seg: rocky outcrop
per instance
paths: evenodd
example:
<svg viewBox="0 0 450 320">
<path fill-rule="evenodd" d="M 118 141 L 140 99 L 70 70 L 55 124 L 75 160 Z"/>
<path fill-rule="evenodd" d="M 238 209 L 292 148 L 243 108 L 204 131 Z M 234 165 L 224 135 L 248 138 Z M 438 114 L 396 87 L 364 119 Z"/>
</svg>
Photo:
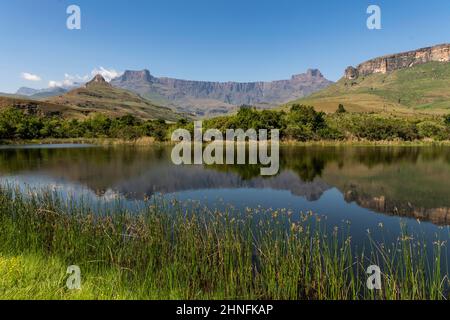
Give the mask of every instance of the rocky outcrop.
<svg viewBox="0 0 450 320">
<path fill-rule="evenodd" d="M 92 80 L 86 83 L 85 87 L 88 88 L 92 86 L 96 86 L 98 85 L 111 87 L 111 86 L 105 79 L 102 75 L 98 74 L 92 79 Z"/>
<path fill-rule="evenodd" d="M 376 73 L 380 73 L 385 74 L 397 70 L 403 69 L 430 62 L 450 62 L 450 44 L 444 44 L 435 46 L 397 54 L 389 55 L 370 60 L 359 65 L 356 68 L 352 67 L 348 67 L 345 72 L 345 78 L 351 80 L 356 79 L 360 76 L 365 76 Z"/>
</svg>

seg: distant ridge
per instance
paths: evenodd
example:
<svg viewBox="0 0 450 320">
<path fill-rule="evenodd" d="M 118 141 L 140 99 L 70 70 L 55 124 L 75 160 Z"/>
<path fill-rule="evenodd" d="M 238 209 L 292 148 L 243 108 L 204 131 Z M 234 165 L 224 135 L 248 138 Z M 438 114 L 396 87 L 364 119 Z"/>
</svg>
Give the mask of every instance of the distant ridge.
<svg viewBox="0 0 450 320">
<path fill-rule="evenodd" d="M 175 108 L 180 111 L 197 114 L 199 116 L 208 116 L 224 114 L 235 110 L 238 105 L 247 104 L 265 108 L 273 107 L 290 100 L 306 96 L 330 85 L 332 82 L 326 79 L 318 69 L 310 69 L 306 73 L 294 75 L 291 79 L 268 82 L 249 82 L 245 83 L 233 82 L 215 82 L 186 80 L 163 77 L 154 77 L 148 70 L 134 71 L 128 70 L 121 76 L 111 81 L 113 86 L 133 91 L 153 101 Z"/>
<path fill-rule="evenodd" d="M 56 96 L 62 94 L 63 94 L 69 91 L 69 89 L 60 87 L 49 88 L 43 89 L 36 89 L 24 87 L 21 87 L 16 93 L 17 96 L 22 96 L 32 98 L 46 98 Z"/>
</svg>

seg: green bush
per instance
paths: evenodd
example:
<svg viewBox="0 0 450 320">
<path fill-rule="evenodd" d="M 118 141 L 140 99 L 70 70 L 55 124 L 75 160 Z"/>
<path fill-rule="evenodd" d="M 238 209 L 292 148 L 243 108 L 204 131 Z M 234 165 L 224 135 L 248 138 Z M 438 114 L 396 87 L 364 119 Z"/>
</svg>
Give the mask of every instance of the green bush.
<svg viewBox="0 0 450 320">
<path fill-rule="evenodd" d="M 431 121 L 424 121 L 417 124 L 418 133 L 421 138 L 432 138 L 438 140 L 442 140 L 449 139 L 449 135 L 448 130 L 445 126 Z"/>
<path fill-rule="evenodd" d="M 313 130 L 311 126 L 305 125 L 298 125 L 296 126 L 289 126 L 285 129 L 284 136 L 286 139 L 291 140 L 304 141 L 315 140 L 318 138 L 317 137 Z"/>
<path fill-rule="evenodd" d="M 223 116 L 203 121 L 203 130 L 212 129 L 218 129 L 225 135 L 227 129 L 253 129 L 257 131 L 261 129 L 279 129 L 282 139 L 303 141 L 326 140 L 342 140 L 348 138 L 366 139 L 371 141 L 384 140 L 397 140 L 410 141 L 418 139 L 431 138 L 437 140 L 450 140 L 450 115 L 438 120 L 433 118 L 417 120 L 378 114 L 358 114 L 342 112 L 343 106 L 336 113 L 327 115 L 322 112 L 318 112 L 311 106 L 293 105 L 290 112 L 274 110 L 267 110 L 259 111 L 252 107 L 242 106 L 235 115 Z M 193 134 L 193 123 L 183 119 L 172 125 L 168 124 L 163 120 L 152 120 L 144 121 L 131 115 L 115 118 L 110 118 L 104 115 L 98 114 L 83 120 L 68 120 L 55 117 L 43 117 L 27 114 L 18 109 L 11 108 L 0 111 L 0 140 L 59 138 L 121 138 L 131 140 L 146 136 L 163 142 L 170 138 L 172 131 L 178 128 L 184 128 Z"/>
<path fill-rule="evenodd" d="M 287 115 L 287 119 L 288 125 L 293 126 L 308 126 L 314 131 L 318 130 L 326 126 L 325 119 L 325 113 L 321 112 L 317 112 L 312 106 L 296 105 L 291 106 L 291 112 Z"/>
<path fill-rule="evenodd" d="M 400 140 L 409 141 L 414 140 L 418 138 L 417 129 L 413 124 L 411 124 L 404 120 L 400 119 L 388 118 L 376 116 L 372 116 L 364 119 L 357 128 L 357 132 L 353 132 L 357 137 L 366 139 L 374 141 L 379 140 Z"/>
<path fill-rule="evenodd" d="M 444 117 L 444 124 L 448 127 L 450 127 L 450 114 L 446 115 Z"/>
<path fill-rule="evenodd" d="M 97 114 L 85 120 L 68 120 L 55 117 L 40 117 L 24 113 L 18 109 L 8 108 L 0 111 L 0 139 L 7 140 L 13 140 L 20 139 L 24 140 L 50 138 L 122 138 L 132 140 L 144 136 L 153 137 L 158 140 L 166 140 L 169 130 L 169 125 L 163 120 L 143 121 L 131 115 L 118 118 L 109 118 L 105 115 Z"/>
</svg>

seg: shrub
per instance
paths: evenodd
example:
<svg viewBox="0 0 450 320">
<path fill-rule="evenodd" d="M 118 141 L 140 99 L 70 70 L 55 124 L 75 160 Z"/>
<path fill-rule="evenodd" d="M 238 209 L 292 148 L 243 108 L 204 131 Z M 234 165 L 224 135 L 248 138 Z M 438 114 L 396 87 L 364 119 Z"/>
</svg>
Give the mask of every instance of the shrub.
<svg viewBox="0 0 450 320">
<path fill-rule="evenodd" d="M 448 129 L 444 126 L 434 122 L 430 121 L 424 121 L 417 124 L 418 133 L 421 138 L 431 138 L 439 140 L 444 140 L 449 138 L 448 133 Z"/>
<path fill-rule="evenodd" d="M 411 141 L 417 139 L 419 136 L 415 125 L 405 120 L 396 118 L 390 118 L 370 115 L 366 117 L 352 129 L 356 130 L 352 133 L 358 137 L 374 141 L 381 140 L 398 140 Z"/>
<path fill-rule="evenodd" d="M 288 124 L 295 126 L 300 126 L 304 125 L 306 126 L 310 126 L 313 131 L 317 130 L 324 127 L 326 125 L 325 120 L 325 113 L 316 111 L 312 106 L 296 105 L 291 106 L 291 111 L 288 115 Z"/>
<path fill-rule="evenodd" d="M 448 127 L 450 127 L 450 114 L 446 115 L 444 117 L 444 124 Z"/>
<path fill-rule="evenodd" d="M 342 104 L 339 104 L 338 109 L 336 111 L 337 114 L 344 113 L 346 113 L 346 110 Z"/>
<path fill-rule="evenodd" d="M 313 131 L 312 127 L 307 125 L 300 125 L 298 126 L 289 126 L 285 129 L 284 136 L 286 138 L 292 140 L 302 141 L 315 140 L 316 138 L 315 134 Z"/>
</svg>

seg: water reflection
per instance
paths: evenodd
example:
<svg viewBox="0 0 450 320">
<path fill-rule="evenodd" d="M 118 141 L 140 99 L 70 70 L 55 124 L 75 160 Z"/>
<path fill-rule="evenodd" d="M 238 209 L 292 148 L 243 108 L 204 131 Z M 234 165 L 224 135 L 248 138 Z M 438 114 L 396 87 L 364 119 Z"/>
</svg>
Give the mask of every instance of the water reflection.
<svg viewBox="0 0 450 320">
<path fill-rule="evenodd" d="M 188 196 L 213 199 L 226 197 L 229 202 L 236 205 L 266 203 L 273 207 L 284 205 L 303 210 L 318 209 L 336 213 L 337 202 L 342 201 L 338 214 L 340 219 L 352 214 L 365 216 L 367 208 L 372 214 L 378 213 L 418 219 L 440 225 L 450 225 L 450 148 L 442 147 L 281 147 L 280 173 L 273 177 L 261 177 L 259 166 L 216 166 L 174 166 L 170 160 L 171 148 L 161 146 L 149 147 L 94 147 L 74 148 L 70 146 L 55 148 L 41 147 L 28 148 L 0 148 L 0 171 L 3 181 L 13 181 L 35 185 L 46 185 L 57 184 L 77 190 L 85 188 L 99 197 L 107 198 L 112 195 L 120 195 L 132 200 L 138 200 L 159 193 L 168 194 L 184 198 Z"/>
</svg>

